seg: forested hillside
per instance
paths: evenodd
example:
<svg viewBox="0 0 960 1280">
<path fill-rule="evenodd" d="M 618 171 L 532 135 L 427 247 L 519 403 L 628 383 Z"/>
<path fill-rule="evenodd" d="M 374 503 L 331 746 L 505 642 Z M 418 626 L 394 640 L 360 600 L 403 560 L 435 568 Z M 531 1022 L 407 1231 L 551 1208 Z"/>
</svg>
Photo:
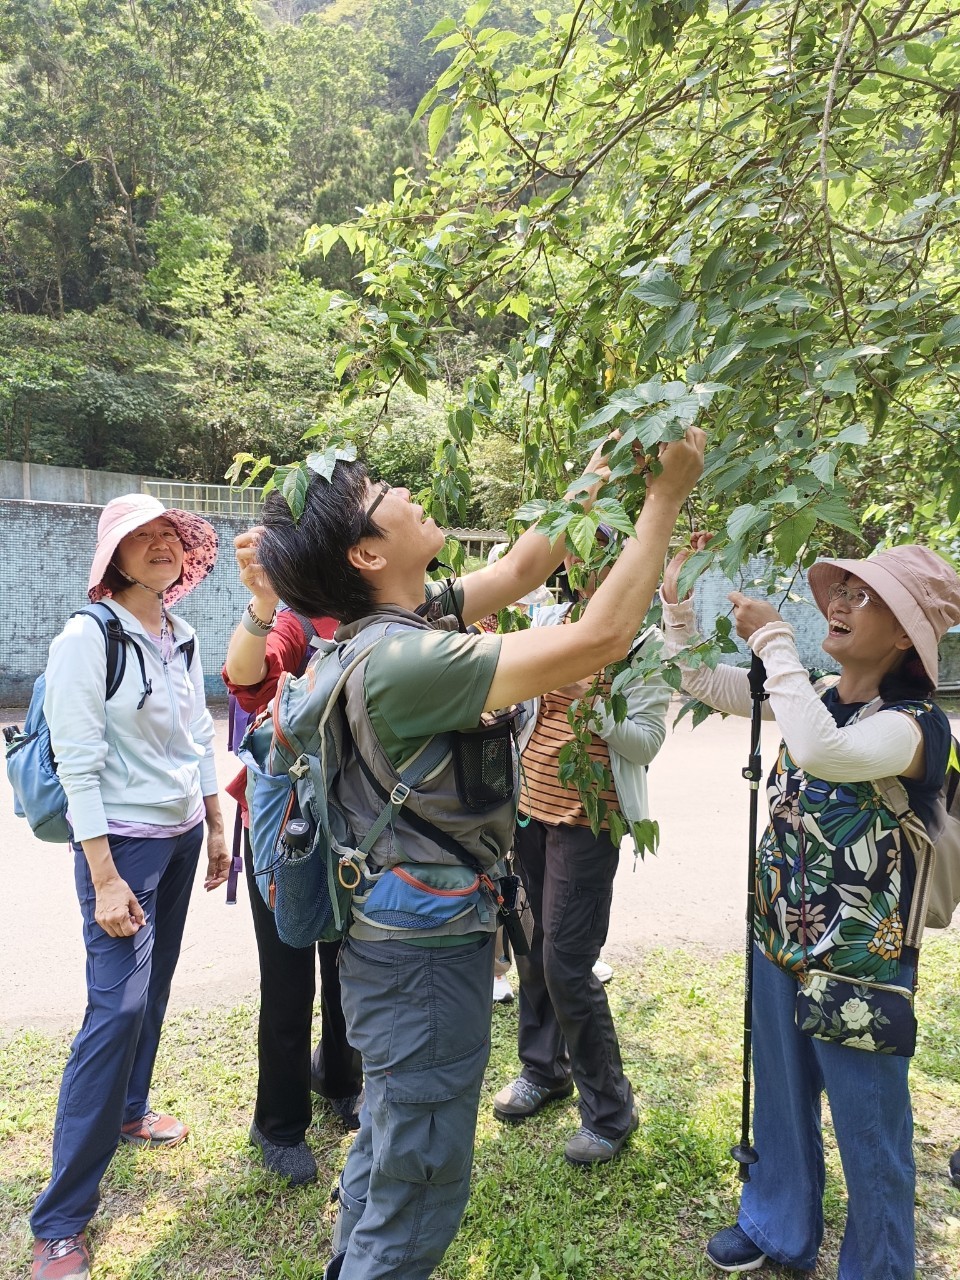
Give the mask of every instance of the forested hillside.
<svg viewBox="0 0 960 1280">
<path fill-rule="evenodd" d="M 5 457 L 220 480 L 237 451 L 286 463 L 325 442 L 351 437 L 378 468 L 417 487 L 432 481 L 438 516 L 499 524 L 523 485 L 550 494 L 607 425 L 621 428 L 623 473 L 631 443 L 650 449 L 694 420 L 711 430 L 715 452 L 695 517 L 721 530 L 717 551 L 729 569 L 763 545 L 788 565 L 838 541 L 919 533 L 953 547 L 960 517 L 958 167 L 960 25 L 946 1 L 714 5 L 703 0 L 550 2 L 421 0 L 0 0 L 0 409 Z M 641 494 L 627 475 L 605 515 L 624 526 Z M 592 520 L 559 506 L 552 514 L 586 548 Z"/>
</svg>

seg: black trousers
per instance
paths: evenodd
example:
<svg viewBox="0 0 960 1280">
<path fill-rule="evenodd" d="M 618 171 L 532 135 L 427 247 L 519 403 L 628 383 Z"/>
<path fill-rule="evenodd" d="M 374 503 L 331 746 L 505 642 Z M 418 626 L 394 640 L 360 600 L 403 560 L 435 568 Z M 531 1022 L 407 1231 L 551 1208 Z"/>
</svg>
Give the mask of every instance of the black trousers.
<svg viewBox="0 0 960 1280">
<path fill-rule="evenodd" d="M 624 1073 L 618 1040 L 604 987 L 591 971 L 607 936 L 619 851 L 605 831 L 595 837 L 589 828 L 546 824 L 532 819 L 526 827 L 517 826 L 514 847 L 515 861 L 532 906 L 535 924 L 530 955 L 515 957 L 520 982 L 518 1051 L 525 1077 L 534 1083 L 553 1087 L 573 1078 L 578 1090 L 581 1122 L 598 1135 L 614 1139 L 628 1130 L 634 1097 Z"/>
<path fill-rule="evenodd" d="M 319 943 L 315 947 L 293 948 L 280 940 L 274 917 L 262 899 L 254 879 L 249 836 L 244 832 L 244 866 L 252 910 L 260 971 L 260 1007 L 258 1033 L 258 1083 L 254 1119 L 258 1129 L 270 1141 L 278 1145 L 294 1145 L 302 1141 L 312 1116 L 311 1073 L 318 1092 L 331 1099 L 357 1095 L 362 1087 L 362 1058 L 348 1043 L 341 1001 L 338 960 L 341 942 Z M 322 1036 L 311 1061 L 311 1044 L 317 958 L 320 966 Z"/>
</svg>

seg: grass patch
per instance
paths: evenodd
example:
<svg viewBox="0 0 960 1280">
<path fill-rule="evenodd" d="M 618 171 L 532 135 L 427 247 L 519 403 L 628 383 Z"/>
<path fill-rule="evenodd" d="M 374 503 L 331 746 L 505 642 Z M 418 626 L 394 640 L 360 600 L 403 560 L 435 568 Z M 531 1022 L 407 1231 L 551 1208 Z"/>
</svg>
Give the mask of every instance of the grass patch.
<svg viewBox="0 0 960 1280">
<path fill-rule="evenodd" d="M 620 967 L 608 991 L 640 1110 L 641 1127 L 617 1163 L 597 1170 L 574 1169 L 563 1160 L 562 1143 L 579 1122 L 574 1101 L 564 1101 L 523 1126 L 503 1126 L 491 1117 L 491 1095 L 516 1073 L 516 1005 L 493 1009 L 493 1052 L 480 1112 L 472 1197 L 460 1232 L 437 1274 L 443 1280 L 685 1280 L 717 1275 L 701 1252 L 707 1236 L 735 1217 L 738 1183 L 729 1150 L 739 1128 L 740 965 L 735 955 L 714 962 L 679 951 L 652 953 L 632 968 Z M 194 1130 L 189 1144 L 168 1153 L 121 1148 L 104 1179 L 101 1208 L 92 1225 L 96 1280 L 319 1280 L 327 1254 L 334 1213 L 328 1195 L 350 1143 L 319 1099 L 309 1135 L 322 1175 L 315 1188 L 289 1189 L 261 1172 L 246 1141 L 255 1081 L 255 1007 L 245 1006 L 171 1018 L 161 1046 L 152 1105 L 179 1114 Z M 912 1072 L 918 1170 L 918 1262 L 925 1280 L 955 1280 L 960 1271 L 960 1195 L 946 1179 L 947 1158 L 960 1141 L 960 956 L 954 934 L 931 940 L 924 950 L 920 999 L 921 1047 Z M 69 1041 L 25 1032 L 0 1048 L 0 1276 L 26 1275 L 31 1243 L 27 1214 L 46 1180 L 57 1089 Z M 828 1131 L 827 1233 L 817 1277 L 835 1276 L 844 1195 L 836 1148 Z M 771 1267 L 763 1275 L 784 1277 L 797 1274 Z"/>
</svg>

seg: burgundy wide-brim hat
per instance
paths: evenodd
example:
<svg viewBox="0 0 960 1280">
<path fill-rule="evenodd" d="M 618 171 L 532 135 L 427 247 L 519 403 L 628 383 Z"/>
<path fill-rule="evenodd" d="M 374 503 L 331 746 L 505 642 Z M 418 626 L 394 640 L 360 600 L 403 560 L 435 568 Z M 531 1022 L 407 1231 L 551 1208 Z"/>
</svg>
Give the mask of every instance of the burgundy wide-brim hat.
<svg viewBox="0 0 960 1280">
<path fill-rule="evenodd" d="M 938 642 L 948 629 L 960 623 L 960 578 L 951 564 L 928 548 L 912 544 L 879 552 L 864 560 L 848 559 L 816 562 L 808 572 L 808 581 L 818 607 L 826 616 L 829 590 L 833 583 L 844 580 L 850 575 L 858 577 L 891 611 L 910 639 L 935 688 L 938 683 Z"/>
<path fill-rule="evenodd" d="M 112 499 L 104 508 L 99 519 L 97 545 L 89 577 L 87 593 L 91 603 L 112 595 L 103 584 L 103 578 L 122 539 L 142 526 L 160 517 L 167 519 L 176 529 L 183 547 L 183 562 L 180 578 L 164 592 L 164 605 L 171 606 L 193 590 L 210 572 L 215 564 L 218 548 L 218 537 L 212 525 L 197 514 L 178 509 L 166 509 L 158 499 L 144 493 L 134 493 Z"/>
</svg>

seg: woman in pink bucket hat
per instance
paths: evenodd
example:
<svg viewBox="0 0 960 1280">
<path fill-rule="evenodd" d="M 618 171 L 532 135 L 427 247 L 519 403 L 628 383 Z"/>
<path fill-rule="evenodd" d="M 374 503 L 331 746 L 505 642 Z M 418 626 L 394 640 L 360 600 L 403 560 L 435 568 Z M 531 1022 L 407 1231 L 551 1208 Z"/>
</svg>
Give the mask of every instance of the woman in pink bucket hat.
<svg viewBox="0 0 960 1280">
<path fill-rule="evenodd" d="M 64 1072 L 54 1132 L 52 1177 L 33 1209 L 34 1280 L 86 1280 L 90 1272 L 86 1228 L 98 1205 L 100 1181 L 119 1142 L 148 1146 L 174 1146 L 188 1136 L 186 1124 L 149 1108 L 149 1087 L 206 823 L 208 891 L 225 881 L 228 869 L 213 752 L 213 724 L 205 703 L 202 669 L 193 628 L 167 610 L 208 575 L 218 552 L 213 526 L 195 514 L 165 508 L 149 495 L 131 494 L 111 500 L 101 514 L 87 594 L 92 602 L 103 601 L 122 626 L 121 665 L 108 693 L 105 633 L 97 619 L 84 611 L 74 615 L 50 647 L 44 706 L 73 834 L 74 874 L 84 925 L 88 1003 Z"/>
<path fill-rule="evenodd" d="M 931 831 L 952 745 L 948 719 L 932 700 L 938 679 L 937 642 L 960 618 L 960 579 L 951 564 L 927 548 L 910 544 L 856 559 L 820 561 L 809 570 L 809 587 L 828 624 L 823 647 L 841 670 L 831 687 L 815 686 L 800 661 L 792 630 L 770 603 L 731 593 L 737 630 L 765 667 L 766 714 L 775 719 L 784 739 L 767 785 L 771 819 L 758 849 L 752 999 L 754 1094 L 753 1134 L 758 1161 L 750 1167 L 736 1224 L 718 1231 L 707 1244 L 708 1258 L 723 1272 L 755 1270 L 769 1262 L 805 1270 L 814 1269 L 823 1233 L 824 1160 L 820 1118 L 821 1095 L 827 1093 L 847 1187 L 847 1213 L 837 1280 L 914 1280 L 914 1170 L 908 1069 L 917 1030 L 912 1007 L 917 961 L 915 938 L 906 936 L 916 875 L 914 854 L 887 799 L 872 784 L 895 777 L 905 788 L 911 811 Z M 686 690 L 722 712 L 751 715 L 748 673 L 731 665 L 683 671 Z M 695 624 L 692 600 L 677 601 L 678 570 L 691 551 L 682 551 L 670 562 L 662 587 L 667 652 L 677 655 L 690 640 Z M 694 534 L 691 550 L 702 550 L 710 535 Z"/>
</svg>

